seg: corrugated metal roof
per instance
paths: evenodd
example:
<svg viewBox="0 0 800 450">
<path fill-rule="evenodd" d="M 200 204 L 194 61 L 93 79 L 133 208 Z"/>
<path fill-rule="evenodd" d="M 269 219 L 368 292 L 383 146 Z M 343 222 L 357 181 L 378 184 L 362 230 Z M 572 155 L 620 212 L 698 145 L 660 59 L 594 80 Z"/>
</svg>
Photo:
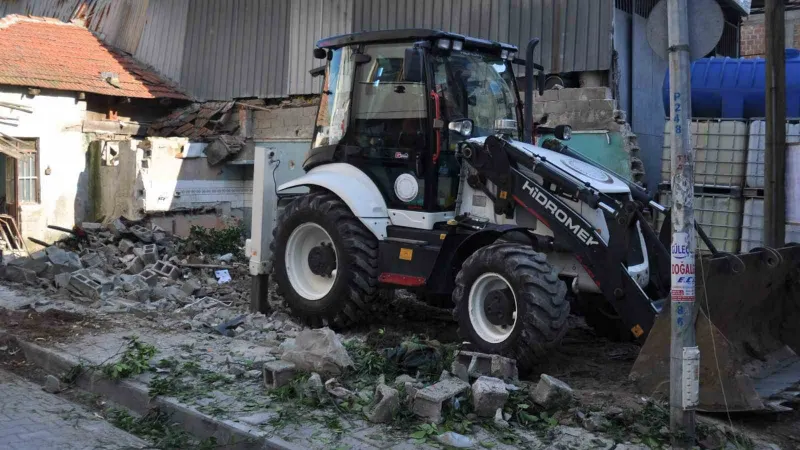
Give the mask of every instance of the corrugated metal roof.
<svg viewBox="0 0 800 450">
<path fill-rule="evenodd" d="M 352 29 L 353 7 L 353 0 L 294 0 L 291 4 L 291 16 L 289 42 L 288 91 L 291 94 L 315 93 L 319 91 L 319 81 L 315 82 L 308 72 L 312 69 L 323 64 L 320 60 L 313 58 L 312 50 L 316 41 L 324 37 L 349 33 Z"/>
<path fill-rule="evenodd" d="M 422 27 L 439 29 L 514 44 L 523 52 L 529 40 L 535 37 L 542 38 L 534 57 L 550 72 L 565 72 L 591 70 L 608 70 L 611 66 L 611 57 L 613 22 L 613 0 L 355 0 L 353 31 Z"/>
<path fill-rule="evenodd" d="M 194 0 L 189 9 L 180 84 L 200 99 L 215 100 L 242 97 L 278 97 L 287 95 L 287 79 L 289 0 L 233 0 L 222 2 L 211 0 Z"/>
<path fill-rule="evenodd" d="M 189 0 L 171 0 L 169 1 L 150 1 L 146 16 L 144 28 L 134 54 L 137 59 L 156 68 L 161 74 L 176 82 L 180 81 L 184 50 L 189 4 Z"/>
</svg>

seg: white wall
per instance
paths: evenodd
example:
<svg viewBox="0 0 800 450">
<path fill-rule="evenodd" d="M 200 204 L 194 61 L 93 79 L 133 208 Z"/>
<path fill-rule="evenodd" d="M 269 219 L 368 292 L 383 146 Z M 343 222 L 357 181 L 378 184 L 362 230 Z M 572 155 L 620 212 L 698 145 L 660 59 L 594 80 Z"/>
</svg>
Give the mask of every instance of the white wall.
<svg viewBox="0 0 800 450">
<path fill-rule="evenodd" d="M 21 204 L 21 228 L 24 235 L 46 240 L 56 240 L 62 233 L 47 229 L 48 224 L 71 227 L 76 223 L 82 221 L 88 199 L 88 175 L 86 171 L 86 145 L 80 128 L 86 109 L 86 102 L 76 100 L 75 94 L 48 93 L 31 98 L 24 95 L 22 90 L 4 85 L 0 90 L 0 101 L 25 105 L 33 108 L 33 113 L 29 114 L 0 106 L 0 116 L 19 117 L 18 126 L 0 125 L 0 132 L 19 138 L 38 138 L 40 155 L 39 173 L 41 190 L 40 195 L 41 204 Z M 43 175 L 49 166 L 51 175 Z"/>
</svg>

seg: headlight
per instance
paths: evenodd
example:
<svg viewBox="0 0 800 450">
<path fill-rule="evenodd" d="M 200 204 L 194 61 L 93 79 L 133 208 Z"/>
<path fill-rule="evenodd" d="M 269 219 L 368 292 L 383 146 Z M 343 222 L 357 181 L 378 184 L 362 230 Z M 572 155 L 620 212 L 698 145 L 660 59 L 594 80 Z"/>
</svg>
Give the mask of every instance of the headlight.
<svg viewBox="0 0 800 450">
<path fill-rule="evenodd" d="M 463 41 L 454 40 L 452 44 L 452 49 L 456 51 L 461 51 L 463 48 Z"/>
<path fill-rule="evenodd" d="M 437 47 L 443 50 L 449 50 L 451 45 L 451 41 L 448 39 L 439 39 L 437 42 Z"/>
</svg>

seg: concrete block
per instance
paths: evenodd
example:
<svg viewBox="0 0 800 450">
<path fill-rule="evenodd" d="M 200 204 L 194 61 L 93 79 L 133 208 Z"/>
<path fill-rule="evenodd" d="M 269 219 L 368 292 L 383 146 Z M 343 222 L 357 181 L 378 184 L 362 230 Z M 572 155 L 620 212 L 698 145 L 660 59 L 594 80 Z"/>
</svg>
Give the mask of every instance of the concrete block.
<svg viewBox="0 0 800 450">
<path fill-rule="evenodd" d="M 451 377 L 424 388 L 417 391 L 413 402 L 412 411 L 417 415 L 438 423 L 441 419 L 442 406 L 444 402 L 469 389 L 470 385 L 462 380 L 457 378 Z"/>
<path fill-rule="evenodd" d="M 91 268 L 99 267 L 104 265 L 105 263 L 104 259 L 97 253 L 89 253 L 79 258 L 84 267 Z"/>
<path fill-rule="evenodd" d="M 560 90 L 551 89 L 546 91 L 540 96 L 538 93 L 538 91 L 534 93 L 535 99 L 534 101 L 542 102 L 546 102 L 555 101 L 559 100 L 559 96 Z M 520 93 L 523 94 L 524 98 L 524 93 Z"/>
<path fill-rule="evenodd" d="M 194 279 L 189 279 L 183 283 L 181 289 L 188 295 L 193 295 L 202 288 L 202 284 L 198 280 Z"/>
<path fill-rule="evenodd" d="M 596 111 L 600 110 L 605 111 L 609 111 L 613 114 L 617 109 L 616 106 L 616 102 L 613 100 L 608 100 L 604 99 L 602 100 L 589 100 L 590 109 Z"/>
<path fill-rule="evenodd" d="M 544 107 L 543 112 L 547 114 L 559 114 L 563 113 L 567 111 L 567 103 L 575 103 L 573 102 L 552 101 L 554 102 L 549 102 L 543 103 Z"/>
<path fill-rule="evenodd" d="M 279 360 L 267 362 L 263 366 L 264 382 L 267 389 L 274 389 L 284 386 L 292 380 L 295 374 L 296 367 L 294 363 Z"/>
<path fill-rule="evenodd" d="M 512 381 L 518 379 L 518 371 L 515 360 L 498 355 L 494 355 L 465 351 L 461 351 L 456 354 L 454 361 L 454 365 L 457 363 L 466 366 L 469 377 L 473 378 L 477 378 L 481 376 L 488 376 Z"/>
<path fill-rule="evenodd" d="M 92 279 L 83 272 L 85 271 L 79 271 L 71 274 L 69 285 L 72 289 L 85 296 L 90 298 L 99 299 L 103 289 L 100 283 Z"/>
<path fill-rule="evenodd" d="M 181 271 L 175 266 L 169 263 L 162 261 L 157 261 L 153 266 L 151 270 L 160 276 L 168 278 L 177 279 L 181 277 Z"/>
<path fill-rule="evenodd" d="M 391 422 L 393 418 L 399 409 L 400 405 L 399 392 L 395 389 L 380 383 L 376 388 L 374 396 L 374 402 L 367 414 L 367 418 L 370 422 L 377 423 L 386 423 Z"/>
<path fill-rule="evenodd" d="M 142 253 L 140 257 L 144 264 L 155 264 L 158 260 L 158 253 L 157 248 L 155 244 L 149 244 L 143 246 Z"/>
<path fill-rule="evenodd" d="M 54 278 L 54 282 L 57 288 L 63 288 L 68 286 L 70 281 L 71 275 L 69 272 L 62 272 L 64 273 L 56 274 Z"/>
<path fill-rule="evenodd" d="M 144 227 L 140 225 L 135 225 L 131 227 L 130 226 L 129 231 L 137 237 L 141 242 L 146 243 L 152 243 L 153 239 L 153 232 Z"/>
<path fill-rule="evenodd" d="M 140 273 L 144 268 L 144 264 L 140 258 L 140 257 L 136 256 L 131 259 L 126 266 L 124 272 L 132 275 Z"/>
<path fill-rule="evenodd" d="M 134 248 L 134 246 L 133 242 L 127 239 L 123 239 L 119 241 L 118 248 L 120 252 L 124 254 L 128 252 Z"/>
<path fill-rule="evenodd" d="M 481 376 L 472 384 L 472 401 L 475 414 L 482 417 L 492 417 L 498 409 L 502 409 L 506 402 L 509 395 L 506 389 L 505 384 L 502 380 L 492 377 Z"/>
<path fill-rule="evenodd" d="M 561 408 L 566 409 L 572 401 L 573 397 L 573 390 L 564 382 L 546 374 L 541 374 L 539 383 L 531 394 L 534 403 L 548 409 L 552 409 Z"/>
<path fill-rule="evenodd" d="M 108 229 L 116 236 L 120 236 L 128 232 L 128 228 L 124 224 L 119 218 L 117 218 L 109 224 Z"/>
</svg>

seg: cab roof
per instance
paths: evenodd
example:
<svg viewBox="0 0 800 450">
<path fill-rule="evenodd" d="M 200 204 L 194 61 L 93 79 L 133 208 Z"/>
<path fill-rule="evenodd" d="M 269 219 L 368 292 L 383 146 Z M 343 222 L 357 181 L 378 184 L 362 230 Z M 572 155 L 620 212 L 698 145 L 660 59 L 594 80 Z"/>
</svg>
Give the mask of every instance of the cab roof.
<svg viewBox="0 0 800 450">
<path fill-rule="evenodd" d="M 510 44 L 475 38 L 434 29 L 398 29 L 393 30 L 367 31 L 330 37 L 319 40 L 316 45 L 318 48 L 333 49 L 355 44 L 385 43 L 394 42 L 410 42 L 422 40 L 436 40 L 442 38 L 464 41 L 464 48 L 469 48 L 493 52 L 498 52 L 503 49 L 513 52 L 517 52 L 519 48 Z"/>
</svg>

